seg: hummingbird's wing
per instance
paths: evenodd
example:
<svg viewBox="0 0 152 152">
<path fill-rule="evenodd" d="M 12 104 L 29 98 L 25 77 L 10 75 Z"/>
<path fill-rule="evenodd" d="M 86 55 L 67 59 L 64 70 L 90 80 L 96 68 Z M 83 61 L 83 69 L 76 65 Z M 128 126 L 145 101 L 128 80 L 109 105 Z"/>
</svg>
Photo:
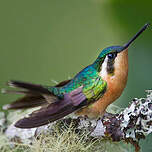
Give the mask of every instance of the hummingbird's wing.
<svg viewBox="0 0 152 152">
<path fill-rule="evenodd" d="M 40 108 L 39 110 L 35 111 L 26 118 L 24 118 L 18 121 L 15 125 L 16 127 L 23 128 L 32 128 L 41 126 L 52 122 L 56 120 L 60 119 L 77 110 L 83 106 L 87 105 L 86 97 L 83 93 L 82 91 L 82 87 L 80 87 L 71 92 L 70 93 L 64 94 L 64 98 L 62 99 L 58 99 L 56 102 L 52 103 L 45 107 Z M 81 100 L 81 104 L 80 102 Z"/>
</svg>

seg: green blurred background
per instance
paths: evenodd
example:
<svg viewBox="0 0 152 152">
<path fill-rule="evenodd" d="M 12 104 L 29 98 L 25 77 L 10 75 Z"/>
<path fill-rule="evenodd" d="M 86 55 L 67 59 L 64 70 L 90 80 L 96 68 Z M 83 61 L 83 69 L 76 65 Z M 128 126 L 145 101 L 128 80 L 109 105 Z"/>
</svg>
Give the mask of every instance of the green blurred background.
<svg viewBox="0 0 152 152">
<path fill-rule="evenodd" d="M 152 22 L 152 10 L 151 12 L 152 1 L 126 0 L 110 0 L 112 1 L 104 0 L 31 0 L 0 0 L 0 88 L 4 88 L 7 80 L 20 80 L 49 85 L 53 85 L 52 80 L 60 81 L 73 76 L 83 68 L 94 61 L 102 49 L 108 46 L 115 45 L 121 45 L 125 43 L 147 22 Z M 135 97 L 142 97 L 145 95 L 144 90 L 151 89 L 152 85 L 152 45 L 151 41 L 152 37 L 152 32 L 150 28 L 139 38 L 135 42 L 129 49 L 129 76 L 127 86 L 122 96 L 114 103 L 122 107 L 127 106 L 130 100 Z M 12 95 L 0 95 L 0 105 L 13 101 L 18 96 Z M 150 135 L 144 142 L 144 152 L 152 151 Z"/>
</svg>

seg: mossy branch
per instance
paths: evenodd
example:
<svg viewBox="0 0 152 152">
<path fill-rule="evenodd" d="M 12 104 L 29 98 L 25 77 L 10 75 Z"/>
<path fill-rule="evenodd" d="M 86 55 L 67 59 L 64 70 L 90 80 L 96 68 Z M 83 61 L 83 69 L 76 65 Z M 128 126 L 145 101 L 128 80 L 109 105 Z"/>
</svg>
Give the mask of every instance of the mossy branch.
<svg viewBox="0 0 152 152">
<path fill-rule="evenodd" d="M 103 139 L 115 141 L 124 141 L 128 143 L 128 142 L 134 145 L 135 147 L 135 152 L 139 151 L 140 148 L 138 144 L 139 140 L 146 137 L 146 136 L 152 132 L 152 91 L 147 91 L 147 97 L 145 98 L 138 99 L 136 98 L 132 100 L 129 106 L 119 113 L 113 114 L 109 113 L 105 113 L 105 115 L 97 120 L 91 120 L 87 118 L 81 117 L 76 117 L 72 115 L 70 117 L 66 117 L 63 119 L 42 127 L 30 129 L 23 129 L 15 128 L 12 123 L 10 126 L 8 126 L 5 132 L 6 135 L 12 140 L 13 138 L 17 138 L 24 142 L 28 140 L 28 142 L 33 140 L 36 135 L 38 137 L 42 132 L 45 133 L 54 134 L 56 131 L 54 126 L 58 126 L 59 130 L 62 131 L 62 129 L 68 128 L 72 126 L 74 132 L 80 134 L 86 132 L 89 140 L 96 139 Z"/>
</svg>

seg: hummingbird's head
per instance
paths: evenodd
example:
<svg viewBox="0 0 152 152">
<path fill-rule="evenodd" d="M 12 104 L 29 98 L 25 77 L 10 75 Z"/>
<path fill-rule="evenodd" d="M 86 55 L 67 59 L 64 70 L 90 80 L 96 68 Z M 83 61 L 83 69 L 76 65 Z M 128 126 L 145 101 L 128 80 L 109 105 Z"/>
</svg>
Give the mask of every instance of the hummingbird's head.
<svg viewBox="0 0 152 152">
<path fill-rule="evenodd" d="M 102 51 L 99 55 L 95 62 L 97 66 L 98 72 L 102 71 L 100 70 L 104 71 L 103 70 L 107 73 L 109 74 L 113 74 L 114 72 L 115 67 L 114 66 L 116 58 L 120 58 L 117 55 L 124 50 L 125 50 L 123 46 L 112 46 L 108 47 L 102 50 Z"/>
<path fill-rule="evenodd" d="M 104 49 L 103 49 L 94 63 L 95 66 L 98 72 L 103 71 L 105 71 L 102 73 L 107 73 L 112 75 L 114 74 L 115 66 L 115 65 L 119 65 L 115 63 L 119 61 L 119 58 L 122 58 L 122 55 L 125 51 L 136 38 L 151 24 L 145 24 L 139 32 L 130 40 L 129 41 L 129 42 L 122 46 L 111 46 Z M 127 57 L 126 59 L 128 60 Z"/>
</svg>

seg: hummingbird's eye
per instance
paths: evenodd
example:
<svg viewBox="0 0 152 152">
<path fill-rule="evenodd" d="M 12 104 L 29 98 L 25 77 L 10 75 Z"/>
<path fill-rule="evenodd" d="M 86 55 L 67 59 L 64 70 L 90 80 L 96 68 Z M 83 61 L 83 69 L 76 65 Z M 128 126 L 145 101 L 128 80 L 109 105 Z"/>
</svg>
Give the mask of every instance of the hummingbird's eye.
<svg viewBox="0 0 152 152">
<path fill-rule="evenodd" d="M 110 53 L 106 56 L 108 56 L 108 60 L 109 58 L 110 60 L 115 58 L 117 55 L 116 53 Z"/>
</svg>

